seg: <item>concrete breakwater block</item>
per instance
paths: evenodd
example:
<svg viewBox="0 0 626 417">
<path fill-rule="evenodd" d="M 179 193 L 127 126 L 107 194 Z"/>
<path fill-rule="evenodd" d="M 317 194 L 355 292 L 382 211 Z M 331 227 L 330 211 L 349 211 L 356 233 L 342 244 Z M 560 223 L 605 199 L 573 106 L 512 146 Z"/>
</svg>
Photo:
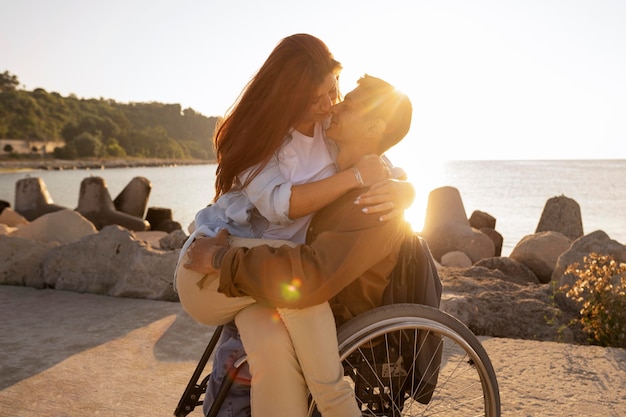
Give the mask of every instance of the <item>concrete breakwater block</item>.
<svg viewBox="0 0 626 417">
<path fill-rule="evenodd" d="M 29 221 L 31 221 L 43 215 L 65 209 L 67 208 L 54 203 L 43 180 L 37 177 L 28 177 L 16 181 L 15 204 L 15 211 L 21 215 Z"/>
<path fill-rule="evenodd" d="M 449 252 L 460 251 L 466 254 L 473 264 L 484 258 L 493 257 L 495 253 L 495 245 L 491 238 L 478 230 L 472 228 L 467 217 L 460 193 L 455 187 L 445 186 L 432 190 L 429 194 L 424 227 L 421 233 L 428 243 L 433 255 L 437 261 L 441 262 L 442 256 Z"/>
<path fill-rule="evenodd" d="M 113 202 L 116 209 L 120 211 L 139 218 L 145 218 L 146 211 L 152 186 L 151 182 L 146 177 L 134 177 L 116 198 Z"/>
<path fill-rule="evenodd" d="M 172 210 L 168 208 L 156 207 L 149 207 L 147 213 L 146 220 L 150 223 L 152 230 L 164 231 L 162 232 L 170 233 L 176 230 L 182 230 L 182 226 L 177 222 L 173 220 Z"/>
<path fill-rule="evenodd" d="M 98 230 L 108 225 L 119 225 L 133 231 L 147 231 L 150 227 L 150 223 L 140 217 L 136 216 L 117 210 L 111 197 L 104 179 L 100 177 L 87 177 L 81 183 L 78 206 L 75 210 L 92 222 Z"/>
</svg>

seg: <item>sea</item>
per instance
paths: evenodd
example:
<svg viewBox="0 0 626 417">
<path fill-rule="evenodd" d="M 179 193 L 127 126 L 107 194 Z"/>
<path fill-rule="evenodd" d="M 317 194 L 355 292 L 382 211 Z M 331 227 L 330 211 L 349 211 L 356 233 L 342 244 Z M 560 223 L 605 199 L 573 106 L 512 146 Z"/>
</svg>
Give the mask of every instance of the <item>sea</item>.
<svg viewBox="0 0 626 417">
<path fill-rule="evenodd" d="M 486 212 L 496 219 L 496 230 L 504 237 L 502 255 L 506 257 L 523 237 L 534 233 L 546 202 L 554 196 L 565 196 L 575 200 L 580 205 L 584 234 L 602 229 L 614 240 L 626 245 L 626 194 L 624 189 L 626 176 L 626 160 L 551 160 L 491 161 L 445 161 L 404 167 L 416 190 L 416 199 L 404 215 L 416 231 L 422 230 L 429 193 L 440 186 L 453 186 L 459 190 L 468 219 L 475 210 Z M 171 208 L 173 219 L 181 223 L 186 232 L 197 211 L 211 202 L 214 196 L 215 164 L 200 165 L 48 171 L 38 170 L 0 173 L 0 199 L 15 205 L 15 185 L 20 178 L 37 177 L 42 179 L 54 203 L 72 209 L 77 208 L 81 181 L 90 176 L 103 177 L 113 200 L 134 177 L 146 177 L 152 184 L 148 207 Z"/>
</svg>

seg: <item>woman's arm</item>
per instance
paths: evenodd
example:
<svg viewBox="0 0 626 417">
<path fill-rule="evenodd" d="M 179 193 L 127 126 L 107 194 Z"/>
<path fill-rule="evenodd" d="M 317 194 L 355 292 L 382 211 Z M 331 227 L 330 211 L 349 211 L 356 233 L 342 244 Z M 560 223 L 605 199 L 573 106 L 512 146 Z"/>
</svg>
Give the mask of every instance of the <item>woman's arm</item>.
<svg viewBox="0 0 626 417">
<path fill-rule="evenodd" d="M 350 190 L 371 186 L 389 177 L 390 173 L 387 163 L 376 155 L 368 155 L 361 158 L 354 166 L 322 180 L 293 186 L 282 174 L 275 159 L 270 160 L 259 174 L 253 178 L 243 191 L 248 197 L 252 203 L 270 223 L 281 224 L 288 224 L 291 220 L 313 213 L 331 203 Z M 379 203 L 366 212 L 375 214 L 389 210 L 389 205 L 379 204 L 385 201 L 394 201 L 394 206 L 402 207 L 401 202 L 405 197 L 399 197 L 394 191 L 389 198 L 389 189 L 384 187 L 367 195 L 374 197 L 381 195 L 378 199 L 371 200 L 364 200 L 362 204 Z M 403 214 L 401 210 L 394 210 L 383 217 L 386 220 Z"/>
<path fill-rule="evenodd" d="M 389 177 L 389 169 L 386 163 L 381 160 L 377 155 L 368 155 L 361 158 L 354 166 L 325 179 L 308 183 L 296 185 L 292 185 L 289 203 L 289 218 L 294 219 L 313 213 L 326 206 L 340 197 L 350 190 L 371 186 L 379 181 Z"/>
</svg>

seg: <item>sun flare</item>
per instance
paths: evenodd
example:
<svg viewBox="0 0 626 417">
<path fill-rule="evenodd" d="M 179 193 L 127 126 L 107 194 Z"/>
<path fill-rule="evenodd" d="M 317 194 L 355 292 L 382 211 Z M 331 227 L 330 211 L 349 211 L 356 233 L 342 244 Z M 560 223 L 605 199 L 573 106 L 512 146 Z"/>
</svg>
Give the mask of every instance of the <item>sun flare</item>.
<svg viewBox="0 0 626 417">
<path fill-rule="evenodd" d="M 405 218 L 411 225 L 414 231 L 420 232 L 423 227 L 426 211 L 429 193 L 434 189 L 443 185 L 444 177 L 444 162 L 434 156 L 423 156 L 424 150 L 423 144 L 412 140 L 410 134 L 401 142 L 389 151 L 387 155 L 395 166 L 401 167 L 407 174 L 408 178 L 415 190 L 415 198 L 412 204 L 405 212 Z"/>
</svg>

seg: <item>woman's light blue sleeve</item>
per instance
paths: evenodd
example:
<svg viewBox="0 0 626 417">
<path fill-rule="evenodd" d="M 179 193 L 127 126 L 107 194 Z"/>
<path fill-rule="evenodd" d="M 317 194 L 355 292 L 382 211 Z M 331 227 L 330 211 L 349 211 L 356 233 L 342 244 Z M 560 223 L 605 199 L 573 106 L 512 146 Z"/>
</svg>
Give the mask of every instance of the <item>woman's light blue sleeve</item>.
<svg viewBox="0 0 626 417">
<path fill-rule="evenodd" d="M 278 165 L 278 161 L 276 157 L 272 157 L 267 163 L 259 174 L 255 176 L 243 190 L 243 192 L 264 218 L 265 217 L 270 223 L 282 225 L 286 225 L 290 224 L 294 221 L 288 217 L 292 183 L 283 175 Z M 240 177 L 243 183 L 248 175 L 252 173 L 256 167 L 253 167 Z"/>
</svg>

